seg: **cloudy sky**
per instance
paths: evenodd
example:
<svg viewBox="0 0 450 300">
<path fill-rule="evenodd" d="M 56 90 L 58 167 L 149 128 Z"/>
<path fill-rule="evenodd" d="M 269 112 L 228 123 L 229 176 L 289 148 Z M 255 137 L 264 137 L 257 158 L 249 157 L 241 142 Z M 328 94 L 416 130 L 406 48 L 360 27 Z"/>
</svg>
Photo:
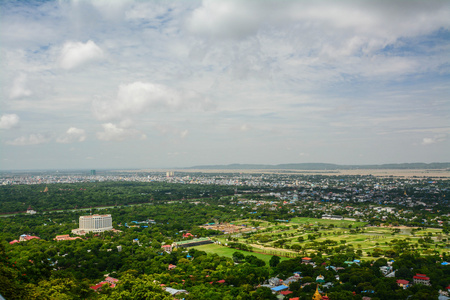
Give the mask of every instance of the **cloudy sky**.
<svg viewBox="0 0 450 300">
<path fill-rule="evenodd" d="M 264 163 L 268 164 L 314 162 L 345 164 L 367 164 L 417 162 L 450 162 L 450 1 L 279 1 L 275 0 L 147 1 L 80 1 L 1 1 L 0 6 L 0 169 L 137 168 L 183 167 L 203 164 Z"/>
</svg>

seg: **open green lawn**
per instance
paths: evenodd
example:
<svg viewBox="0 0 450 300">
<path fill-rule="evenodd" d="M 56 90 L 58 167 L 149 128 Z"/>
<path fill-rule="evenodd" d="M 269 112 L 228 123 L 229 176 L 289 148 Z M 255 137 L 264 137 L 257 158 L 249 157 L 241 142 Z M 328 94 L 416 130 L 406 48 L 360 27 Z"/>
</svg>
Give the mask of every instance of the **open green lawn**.
<svg viewBox="0 0 450 300">
<path fill-rule="evenodd" d="M 219 245 L 213 244 L 209 244 L 207 245 L 195 246 L 194 248 L 198 250 L 207 252 L 208 253 L 215 253 L 219 255 L 220 256 L 230 257 L 231 258 L 233 253 L 235 252 L 239 252 L 245 255 L 245 256 L 252 255 L 253 255 L 262 260 L 266 262 L 266 265 L 268 265 L 270 258 L 271 260 L 272 255 L 269 255 L 252 252 L 244 251 L 231 248 Z M 280 257 L 281 261 L 288 259 L 284 257 Z"/>
<path fill-rule="evenodd" d="M 318 225 L 323 225 L 328 226 L 331 224 L 335 226 L 336 227 L 343 227 L 348 228 L 349 225 L 352 225 L 353 228 L 358 227 L 362 227 L 366 225 L 367 224 L 366 222 L 362 222 L 343 220 L 332 220 L 322 219 L 312 218 L 298 217 L 291 219 L 291 220 L 289 224 L 295 223 L 305 225 L 303 224 Z"/>
</svg>

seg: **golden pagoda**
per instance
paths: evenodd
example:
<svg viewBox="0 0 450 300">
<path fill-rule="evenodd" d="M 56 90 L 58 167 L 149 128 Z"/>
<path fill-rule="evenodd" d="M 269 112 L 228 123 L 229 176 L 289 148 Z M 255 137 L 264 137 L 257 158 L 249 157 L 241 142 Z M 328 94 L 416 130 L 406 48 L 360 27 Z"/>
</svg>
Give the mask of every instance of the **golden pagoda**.
<svg viewBox="0 0 450 300">
<path fill-rule="evenodd" d="M 320 294 L 318 290 L 318 286 L 320 285 L 317 285 L 316 288 L 316 290 L 312 298 L 312 300 L 322 300 L 322 296 Z"/>
</svg>

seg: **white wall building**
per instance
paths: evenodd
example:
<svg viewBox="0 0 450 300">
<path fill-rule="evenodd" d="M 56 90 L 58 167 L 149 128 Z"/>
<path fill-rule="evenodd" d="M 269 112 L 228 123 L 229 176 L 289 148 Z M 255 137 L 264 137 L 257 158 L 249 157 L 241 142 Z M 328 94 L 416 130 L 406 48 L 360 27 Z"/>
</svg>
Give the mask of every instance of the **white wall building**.
<svg viewBox="0 0 450 300">
<path fill-rule="evenodd" d="M 105 231 L 112 230 L 113 229 L 112 224 L 112 219 L 111 215 L 101 215 L 95 214 L 97 215 L 81 216 L 79 218 L 79 228 L 72 230 L 72 233 L 82 235 L 91 232 L 97 233 Z"/>
</svg>

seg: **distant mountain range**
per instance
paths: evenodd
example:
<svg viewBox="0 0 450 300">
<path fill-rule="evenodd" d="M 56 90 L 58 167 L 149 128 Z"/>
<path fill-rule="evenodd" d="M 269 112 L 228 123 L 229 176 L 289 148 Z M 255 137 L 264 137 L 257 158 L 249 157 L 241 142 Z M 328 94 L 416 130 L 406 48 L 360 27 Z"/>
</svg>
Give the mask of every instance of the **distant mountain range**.
<svg viewBox="0 0 450 300">
<path fill-rule="evenodd" d="M 340 170 L 363 169 L 450 169 L 450 163 L 406 163 L 392 164 L 370 165 L 343 165 L 324 163 L 303 163 L 281 164 L 276 165 L 258 164 L 240 164 L 218 165 L 204 165 L 189 167 L 185 169 L 221 170 L 295 170 Z"/>
</svg>

